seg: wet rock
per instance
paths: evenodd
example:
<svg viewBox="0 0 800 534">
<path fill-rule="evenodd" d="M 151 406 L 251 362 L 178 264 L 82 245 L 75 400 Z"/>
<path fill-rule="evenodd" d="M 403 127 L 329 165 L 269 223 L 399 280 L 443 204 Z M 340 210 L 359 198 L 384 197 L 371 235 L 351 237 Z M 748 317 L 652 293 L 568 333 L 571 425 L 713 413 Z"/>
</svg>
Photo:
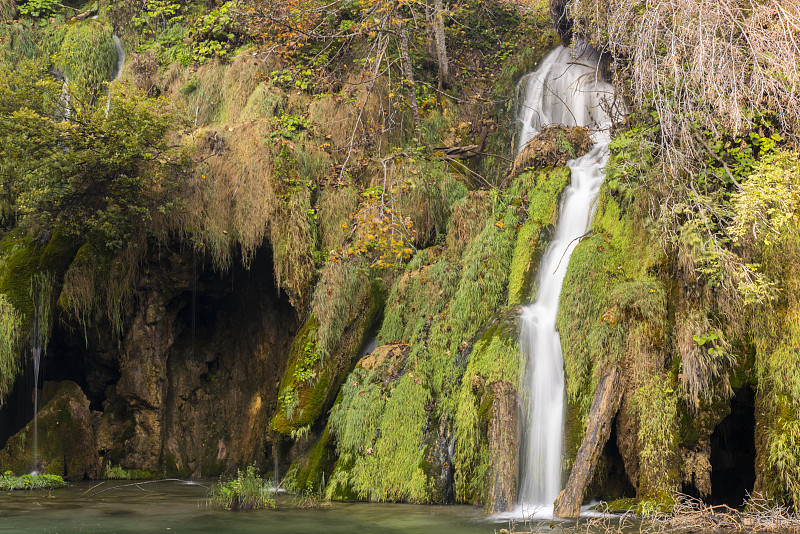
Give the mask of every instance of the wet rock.
<svg viewBox="0 0 800 534">
<path fill-rule="evenodd" d="M 79 386 L 71 381 L 57 382 L 46 382 L 41 393 L 43 404 L 39 411 L 38 422 L 38 455 L 41 470 L 47 473 L 60 475 L 66 478 L 96 478 L 99 474 L 99 461 L 89 405 L 89 401 Z M 0 471 L 10 470 L 17 474 L 26 473 L 34 469 L 34 423 L 33 421 L 9 439 L 4 450 L 0 452 Z"/>
</svg>

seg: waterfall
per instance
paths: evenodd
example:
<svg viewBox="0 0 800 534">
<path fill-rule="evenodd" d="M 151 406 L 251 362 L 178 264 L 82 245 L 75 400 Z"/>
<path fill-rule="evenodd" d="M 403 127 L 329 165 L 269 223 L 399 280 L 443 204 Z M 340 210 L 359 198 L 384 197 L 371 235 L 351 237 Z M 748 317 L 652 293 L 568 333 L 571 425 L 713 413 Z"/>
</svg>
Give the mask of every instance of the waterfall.
<svg viewBox="0 0 800 534">
<path fill-rule="evenodd" d="M 33 348 L 32 352 L 34 368 L 34 389 L 33 393 L 34 397 L 33 454 L 33 468 L 31 474 L 35 475 L 40 473 L 40 465 L 38 455 L 38 410 L 39 388 L 39 379 L 42 350 L 40 328 L 39 306 L 36 306 L 36 316 L 34 317 L 33 332 Z"/>
<path fill-rule="evenodd" d="M 525 355 L 522 374 L 525 412 L 521 417 L 523 433 L 520 466 L 519 510 L 527 517 L 552 515 L 552 506 L 561 489 L 563 423 L 565 403 L 563 362 L 559 335 L 555 328 L 559 297 L 572 250 L 589 227 L 593 206 L 603 178 L 602 169 L 607 159 L 611 120 L 607 112 L 613 93 L 612 86 L 597 79 L 598 55 L 587 46 L 577 52 L 560 46 L 548 55 L 536 71 L 526 76 L 519 85 L 525 92 L 519 115 L 521 125 L 519 151 L 544 127 L 549 125 L 586 126 L 590 128 L 595 145 L 588 154 L 568 162 L 571 172 L 571 183 L 563 192 L 559 217 L 552 239 L 542 258 L 538 276 L 538 294 L 535 301 L 522 309 L 520 343 Z"/>
<path fill-rule="evenodd" d="M 125 58 L 125 52 L 120 39 L 116 34 L 112 34 L 112 39 L 114 43 L 117 58 L 109 85 L 105 114 L 106 118 L 108 117 L 111 103 L 111 87 L 120 75 L 124 66 Z"/>
</svg>

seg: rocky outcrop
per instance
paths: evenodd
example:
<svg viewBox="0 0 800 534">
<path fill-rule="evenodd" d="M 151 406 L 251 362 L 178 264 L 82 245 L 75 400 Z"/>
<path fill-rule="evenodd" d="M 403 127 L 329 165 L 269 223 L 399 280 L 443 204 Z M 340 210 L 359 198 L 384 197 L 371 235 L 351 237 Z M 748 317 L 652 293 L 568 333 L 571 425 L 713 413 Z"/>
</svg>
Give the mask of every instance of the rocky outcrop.
<svg viewBox="0 0 800 534">
<path fill-rule="evenodd" d="M 38 467 L 34 459 L 34 421 L 30 423 L 7 441 L 6 446 L 0 453 L 0 471 L 10 470 L 17 474 L 27 473 L 36 468 L 43 472 L 74 479 L 93 478 L 98 477 L 100 466 L 89 407 L 89 401 L 79 386 L 70 380 L 57 383 L 47 381 L 42 388 L 41 397 L 43 405 L 38 414 Z"/>
<path fill-rule="evenodd" d="M 290 341 L 297 329 L 296 317 L 285 295 L 275 290 L 268 251 L 264 251 L 249 270 L 236 269 L 227 277 L 201 275 L 195 280 L 190 269 L 176 259 L 171 270 L 162 268 L 142 282 L 142 305 L 133 318 L 120 355 L 120 378 L 115 387 L 115 397 L 109 398 L 98 432 L 104 447 L 111 446 L 103 460 L 108 464 L 165 474 L 197 477 L 214 476 L 252 462 L 264 463 L 271 449 L 265 431 L 275 406 L 278 382 L 285 368 Z"/>
</svg>

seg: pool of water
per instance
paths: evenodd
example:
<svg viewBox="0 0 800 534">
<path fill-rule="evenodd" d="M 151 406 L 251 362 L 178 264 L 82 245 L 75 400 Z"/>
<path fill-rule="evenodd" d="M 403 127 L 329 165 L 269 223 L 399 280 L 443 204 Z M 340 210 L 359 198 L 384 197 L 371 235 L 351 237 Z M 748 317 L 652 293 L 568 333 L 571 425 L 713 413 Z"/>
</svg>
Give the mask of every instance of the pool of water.
<svg viewBox="0 0 800 534">
<path fill-rule="evenodd" d="M 120 481 L 108 481 L 101 484 L 81 483 L 49 492 L 0 492 L 0 533 L 152 533 L 234 533 L 349 534 L 360 533 L 491 534 L 509 526 L 507 520 L 496 520 L 485 516 L 481 508 L 466 506 L 421 506 L 394 504 L 356 503 L 332 503 L 329 508 L 295 509 L 291 497 L 279 496 L 277 509 L 235 512 L 220 510 L 208 506 L 205 497 L 207 489 L 202 485 L 172 481 L 134 485 Z"/>
</svg>

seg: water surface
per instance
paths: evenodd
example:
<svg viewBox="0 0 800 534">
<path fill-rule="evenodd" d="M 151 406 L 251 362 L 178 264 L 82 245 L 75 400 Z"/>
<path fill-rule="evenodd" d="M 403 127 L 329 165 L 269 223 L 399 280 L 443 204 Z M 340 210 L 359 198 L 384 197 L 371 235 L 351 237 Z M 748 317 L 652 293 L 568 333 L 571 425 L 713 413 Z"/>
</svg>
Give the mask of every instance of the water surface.
<svg viewBox="0 0 800 534">
<path fill-rule="evenodd" d="M 128 481 L 108 481 L 92 490 L 96 483 L 79 483 L 53 492 L 0 492 L 0 533 L 151 533 L 278 533 L 307 534 L 318 533 L 343 534 L 360 533 L 491 534 L 509 526 L 507 521 L 493 520 L 485 516 L 481 508 L 469 506 L 421 506 L 397 504 L 355 503 L 334 503 L 327 509 L 297 509 L 292 507 L 292 497 L 279 496 L 278 509 L 234 512 L 210 508 L 205 501 L 206 486 L 176 482 L 161 482 L 122 487 Z M 109 488 L 117 488 L 99 494 L 95 493 Z"/>
</svg>

